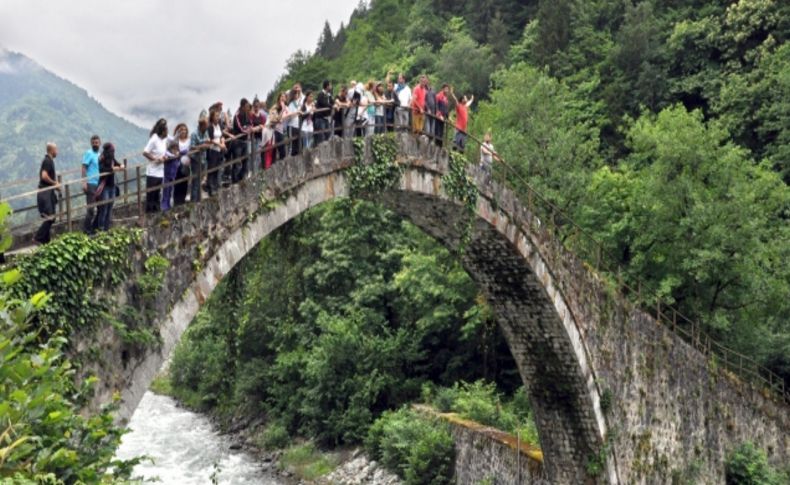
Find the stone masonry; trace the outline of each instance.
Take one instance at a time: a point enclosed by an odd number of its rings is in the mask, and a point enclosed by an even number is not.
[[[761,390],[732,378],[709,364],[706,358],[648,315],[633,307],[626,299],[609,291],[597,275],[563,247],[509,190],[495,185],[482,185],[480,174],[471,171],[480,191],[471,240],[462,256],[462,263],[490,302],[516,361],[534,408],[544,456],[544,473],[550,483],[671,483],[696,473],[702,483],[723,483],[725,455],[746,439],[765,449],[772,463],[790,463],[790,408]],[[309,152],[287,160],[199,204],[184,206],[145,221],[144,250],[161,254],[171,262],[162,291],[155,302],[157,319],[148,323],[160,331],[161,346],[130,354],[113,345],[106,345],[100,374],[103,384],[94,404],[107,401],[115,389],[123,395],[121,418],[129,416],[188,325],[219,282],[260,240],[305,210],[349,193],[345,170],[354,163],[353,146],[349,140],[332,139]],[[457,247],[467,212],[442,190],[442,176],[448,169],[448,154],[425,140],[401,133],[398,137],[399,161],[405,168],[399,188],[374,195],[372,199],[397,212],[450,248]],[[134,255],[136,272],[142,272],[142,255]],[[601,463],[597,474],[588,464]]]

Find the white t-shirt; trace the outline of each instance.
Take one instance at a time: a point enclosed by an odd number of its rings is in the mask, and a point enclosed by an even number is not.
[[[490,167],[493,163],[493,155],[495,152],[493,145],[490,143],[483,143],[481,146],[481,159],[480,161],[481,165],[485,165]]]
[[[185,140],[178,139],[179,147],[179,152],[181,153],[185,151],[189,152],[191,145],[191,140],[188,138]],[[182,155],[180,160],[182,165],[189,166],[191,160],[189,155]]]
[[[147,144],[144,151],[153,157],[158,158],[164,156],[166,153],[166,139],[160,137],[156,134],[152,135]],[[149,160],[146,169],[146,175],[153,177],[164,178],[164,163],[156,163]]]
[[[408,85],[404,85],[403,89],[399,91],[396,90],[399,100],[400,106],[408,108],[411,104],[412,93],[410,88]]]
[[[301,105],[297,101],[292,101],[288,106],[288,114],[298,112]],[[299,129],[299,116],[294,116],[288,119],[287,123],[289,127]]]
[[[222,133],[221,126],[219,123],[214,125],[212,129],[213,133],[213,137],[211,139],[212,142],[219,144],[222,138]],[[211,150],[216,152],[220,152],[221,150],[220,146],[212,144],[210,148]]]

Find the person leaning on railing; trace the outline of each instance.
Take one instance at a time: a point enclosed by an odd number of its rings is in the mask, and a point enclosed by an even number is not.
[[[113,200],[121,194],[116,184],[115,172],[119,171],[123,171],[123,166],[115,159],[115,148],[113,144],[108,142],[102,146],[102,152],[99,158],[99,169],[101,174],[99,186],[97,185],[95,202],[101,203],[97,209],[96,221],[94,225],[97,230],[106,231],[110,228],[112,221],[112,214]]]
[[[331,137],[330,127],[330,123],[332,119],[332,109],[335,103],[332,90],[332,83],[328,80],[324,80],[322,84],[322,91],[318,94],[315,107],[316,111],[313,117],[315,130],[314,141],[316,145]]]
[[[57,146],[52,142],[46,144],[46,154],[41,164],[39,171],[39,180],[37,198],[37,204],[40,215],[44,220],[36,233],[34,237],[34,243],[43,244],[50,242],[51,238],[51,227],[54,222],[57,203],[57,194],[60,190],[60,185],[57,181],[54,161],[56,159],[58,152]]]
[[[164,178],[164,165],[167,155],[167,141],[168,131],[167,122],[164,118],[160,118],[155,124],[150,132],[150,138],[143,152],[143,156],[149,161],[146,168],[146,203],[145,208],[148,213],[159,212],[161,200],[160,186]]]
[[[191,202],[200,202],[202,194],[201,187],[207,151],[211,146],[208,129],[208,115],[205,110],[200,113],[196,129],[192,133],[190,139],[190,144],[192,149],[197,151],[191,155],[190,170],[192,177],[190,192],[190,198]]]
[[[210,197],[217,193],[219,189],[219,168],[222,163],[223,157],[226,147],[220,120],[222,111],[212,110],[209,113],[208,132],[210,147],[207,152],[207,164],[206,191]]]
[[[436,119],[434,124],[435,130],[435,137],[437,142],[437,146],[443,146],[445,125],[449,117],[449,85],[445,83],[442,88],[436,96],[437,111],[436,112]]]

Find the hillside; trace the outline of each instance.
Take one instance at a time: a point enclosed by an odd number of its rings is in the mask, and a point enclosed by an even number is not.
[[[0,183],[34,177],[48,141],[53,141],[59,145],[59,171],[78,167],[83,153],[89,145],[89,137],[96,132],[105,141],[115,142],[118,155],[141,151],[146,139],[146,131],[110,112],[84,90],[70,82],[55,75],[22,54],[0,51]],[[33,189],[34,185],[23,189]]]
[[[623,280],[634,288],[639,280],[726,345],[755,358],[790,382],[790,229],[790,101],[790,3],[773,0],[696,0],[623,2],[619,0],[458,0],[376,0],[361,2],[347,23],[334,32],[327,23],[313,52],[295,52],[271,94],[281,92],[297,81],[314,91],[326,77],[334,81],[336,88],[350,80],[383,80],[387,73],[405,73],[411,85],[419,74],[427,74],[436,86],[450,82],[458,93],[475,94],[469,130],[478,137],[490,130],[497,151],[524,179],[604,244],[609,261],[624,267]],[[471,159],[478,157],[473,145],[467,152]]]

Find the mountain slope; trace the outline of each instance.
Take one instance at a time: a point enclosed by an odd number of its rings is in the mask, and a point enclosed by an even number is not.
[[[55,75],[22,54],[0,51],[0,184],[18,179],[35,177],[47,141],[53,141],[59,145],[58,170],[63,171],[79,167],[82,155],[89,145],[91,134],[99,134],[103,141],[113,141],[118,155],[141,151],[147,137],[146,131],[108,111],[83,89]]]

